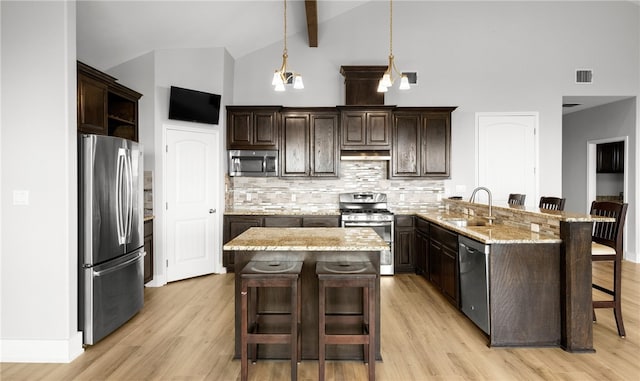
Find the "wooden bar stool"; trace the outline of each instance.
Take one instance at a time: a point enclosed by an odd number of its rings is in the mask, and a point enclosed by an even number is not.
[[[301,358],[300,326],[301,320],[301,279],[300,275],[302,267],[302,261],[285,262],[250,261],[241,272],[241,380],[246,381],[248,376],[248,345],[252,346],[254,363],[257,358],[257,344],[290,344],[291,380],[297,380],[297,364]],[[290,311],[287,313],[267,313],[263,314],[259,311],[257,292],[259,288],[291,288]],[[288,319],[290,331],[275,330],[271,332],[264,332],[266,324],[260,324],[264,322],[277,320]]]
[[[364,362],[368,364],[368,375],[369,381],[375,380],[375,373],[376,323],[375,319],[376,303],[376,286],[377,272],[370,262],[318,262],[316,266],[316,272],[319,282],[319,380],[323,381],[325,377],[326,344],[358,344],[363,345],[364,355]],[[327,308],[326,294],[327,288],[362,288],[362,314],[353,314],[327,313]],[[360,329],[358,333],[338,334],[327,333],[327,326],[331,327],[356,326]]]
[[[595,222],[592,236],[592,262],[609,261],[613,263],[613,271],[611,283],[597,284],[592,282],[592,287],[610,296],[610,300],[593,300],[593,321],[596,322],[595,308],[612,308],[613,310],[619,336],[624,338],[626,334],[623,322],[621,307],[621,296],[622,278],[621,271],[623,255],[623,234],[628,204],[605,201],[593,201],[590,210],[590,214],[615,218],[615,222]]]

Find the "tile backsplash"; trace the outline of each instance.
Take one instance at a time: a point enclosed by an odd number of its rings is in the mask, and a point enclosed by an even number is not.
[[[144,186],[144,216],[153,215],[153,171],[144,171],[143,188]]]
[[[387,179],[389,161],[340,161],[340,177],[336,179],[312,178],[273,178],[251,177],[233,177],[225,176],[226,185],[225,204],[225,211],[270,212],[276,213],[297,212],[306,212],[313,213],[338,211],[338,194],[348,192],[380,192],[388,194],[388,208],[397,214],[407,213],[428,212],[442,207],[441,200],[444,193],[444,180],[410,179]]]

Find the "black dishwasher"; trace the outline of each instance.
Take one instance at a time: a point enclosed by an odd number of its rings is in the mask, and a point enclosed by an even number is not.
[[[460,283],[460,297],[461,309],[465,315],[469,317],[473,322],[487,334],[490,334],[489,299],[488,274],[488,264],[489,246],[461,235],[459,235],[459,261]]]

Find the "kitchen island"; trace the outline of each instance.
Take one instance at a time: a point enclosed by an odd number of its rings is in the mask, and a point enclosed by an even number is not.
[[[263,228],[255,227],[246,231],[224,245],[223,250],[233,251],[235,263],[238,273],[250,261],[303,261],[301,277],[302,311],[301,335],[302,339],[302,359],[318,359],[318,281],[315,273],[316,261],[351,261],[355,262],[370,261],[376,269],[380,269],[380,252],[389,249],[388,245],[372,228]],[[361,311],[361,293],[355,290],[336,290],[327,296],[328,303],[339,302],[342,311],[348,311],[356,313]],[[264,311],[280,311],[288,309],[286,291],[275,289],[260,295],[260,309]],[[329,346],[327,350],[327,359],[362,359],[362,348],[355,346]],[[240,358],[240,276],[235,276],[235,357]],[[280,346],[263,346],[259,350],[259,358],[288,358],[288,351]],[[376,336],[380,338],[380,289],[378,276],[376,284]],[[381,360],[379,339],[376,344],[376,358]]]
[[[492,329],[489,343],[501,346],[518,345],[557,345],[570,352],[593,352],[591,265],[591,232],[595,221],[610,222],[613,218],[517,206],[493,206],[493,224],[487,224],[488,205],[455,200],[444,200],[444,209],[434,213],[416,215],[432,224],[491,246],[489,269]],[[504,335],[500,338],[493,337],[494,333]],[[518,326],[515,321],[521,322],[518,330],[512,329]]]

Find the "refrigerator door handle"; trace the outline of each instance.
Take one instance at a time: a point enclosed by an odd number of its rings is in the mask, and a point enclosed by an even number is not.
[[[126,198],[126,194],[123,194],[123,178],[125,170],[126,153],[123,148],[119,148],[118,151],[116,169],[116,222],[118,239],[118,243],[121,245],[126,243],[126,234],[125,225],[123,219],[123,202],[127,202],[122,198]]]
[[[139,252],[135,257],[128,260],[113,267],[104,270],[98,271],[93,271],[93,276],[98,277],[103,276],[108,274],[119,270],[139,260],[140,258],[145,256],[147,254],[144,252]]]
[[[129,150],[127,157],[125,156],[126,183],[126,211],[125,234],[125,242],[130,242],[131,238],[132,223],[133,217],[133,169],[131,161],[131,154]]]

